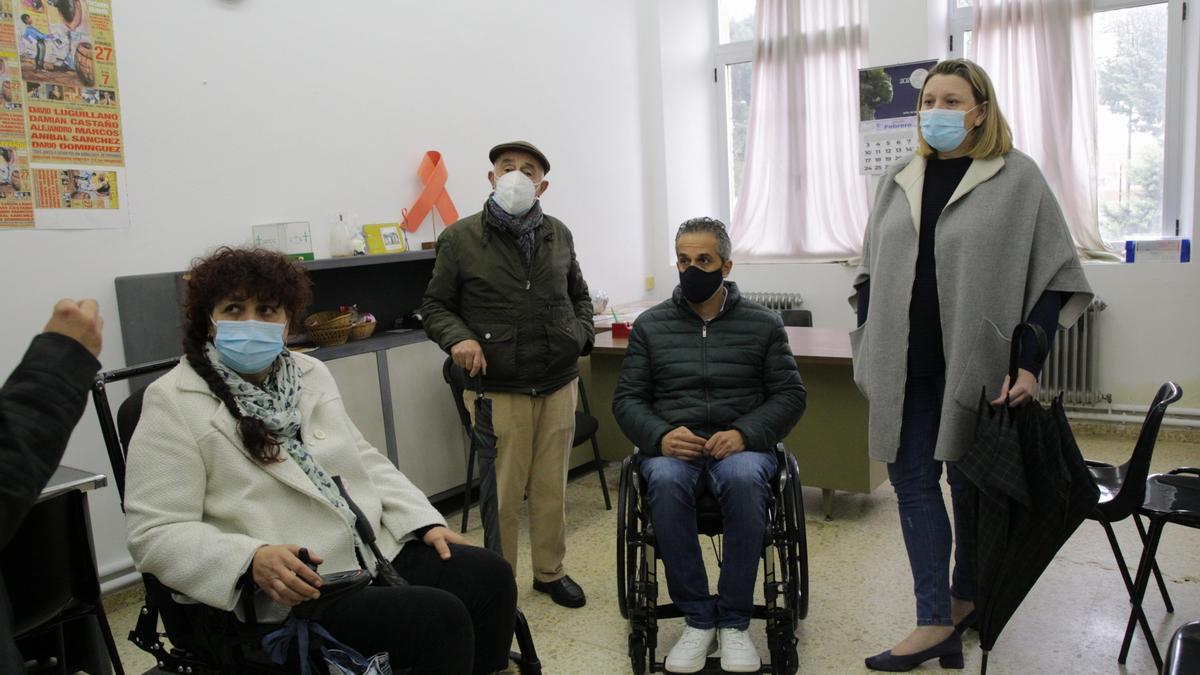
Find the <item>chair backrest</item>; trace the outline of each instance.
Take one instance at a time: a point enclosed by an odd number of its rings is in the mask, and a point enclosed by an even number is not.
[[[785,326],[798,327],[813,327],[811,310],[791,309],[781,311],[781,317]]]
[[[115,422],[108,398],[107,389],[108,384],[139,376],[164,372],[178,364],[180,357],[171,358],[99,373],[93,381],[92,394],[114,479],[123,509],[126,460],[128,445],[140,415],[144,387],[131,394],[120,406]]]
[[[1129,460],[1118,469],[1121,479],[1121,488],[1105,508],[1109,515],[1110,520],[1119,520],[1130,515],[1141,506],[1145,498],[1145,489],[1151,461],[1163,418],[1169,405],[1181,399],[1183,392],[1178,384],[1169,381],[1161,385],[1151,404],[1144,420],[1132,454]]]

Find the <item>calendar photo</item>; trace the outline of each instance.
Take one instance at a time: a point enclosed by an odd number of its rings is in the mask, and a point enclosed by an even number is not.
[[[883,175],[889,165],[916,151],[916,136],[918,96],[929,70],[936,64],[936,59],[882,67],[859,69],[860,120],[860,173],[868,175]]]

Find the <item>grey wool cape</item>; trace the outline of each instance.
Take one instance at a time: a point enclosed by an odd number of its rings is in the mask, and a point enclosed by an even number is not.
[[[1094,298],[1060,207],[1038,168],[1029,157],[1015,150],[1003,156],[973,161],[937,221],[934,243],[938,292],[946,368],[945,385],[935,459],[957,462],[971,443],[982,390],[990,401],[998,396],[1007,368],[1012,330],[1027,317],[1044,291],[1058,291],[1070,296],[1059,311],[1059,326],[1071,326]],[[875,460],[894,462],[899,448],[907,368],[909,309],[917,259],[925,158],[915,154],[910,161],[895,164],[880,182],[864,238],[863,258],[853,285],[870,279],[870,303],[866,322],[850,333],[855,383],[869,402],[869,454]],[[857,307],[857,292],[850,296],[851,307]]]

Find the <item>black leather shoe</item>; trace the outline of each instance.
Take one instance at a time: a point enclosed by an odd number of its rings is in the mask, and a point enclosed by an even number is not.
[[[568,576],[564,576],[554,581],[548,582],[533,581],[533,590],[549,594],[554,602],[565,607],[574,608],[583,607],[586,603],[586,597],[581,587]]]
[[[901,672],[909,671],[928,660],[939,657],[940,666],[945,669],[962,669],[964,665],[961,640],[958,633],[954,632],[946,640],[923,651],[908,655],[895,656],[889,650],[865,659],[865,664],[867,668],[878,671]]]

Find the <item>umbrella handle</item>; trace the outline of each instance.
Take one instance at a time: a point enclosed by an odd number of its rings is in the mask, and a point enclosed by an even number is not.
[[[1019,366],[1023,335],[1027,331],[1032,331],[1035,337],[1037,346],[1037,362],[1042,363],[1048,355],[1048,341],[1044,330],[1039,326],[1030,322],[1024,322],[1019,324],[1014,328],[1011,339],[1010,356],[1008,371],[1010,387],[1015,385]]]

